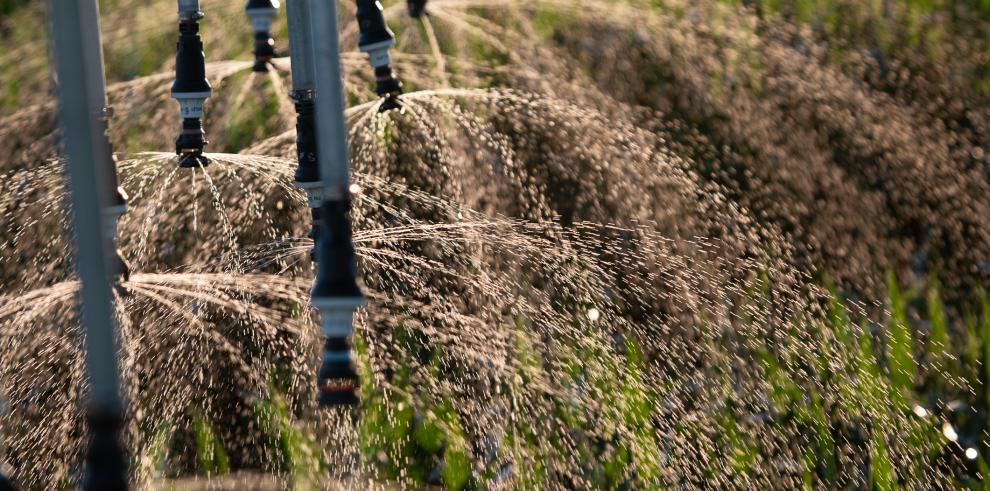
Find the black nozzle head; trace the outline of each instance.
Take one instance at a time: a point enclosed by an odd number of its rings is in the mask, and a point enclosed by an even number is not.
[[[425,13],[425,9],[427,0],[407,0],[407,10],[410,17],[415,18],[419,18]]]
[[[384,98],[379,108],[379,113],[383,113],[391,110],[402,109],[402,104],[398,96],[394,95],[389,95]]]
[[[181,154],[179,161],[179,168],[200,168],[208,166],[210,164],[210,160],[201,153],[191,152],[192,153]]]
[[[318,401],[321,406],[340,406],[347,405],[352,406],[359,403],[358,391],[360,386],[359,377],[355,369],[349,343],[346,338],[328,338],[325,343],[323,355],[323,361],[318,373],[318,382],[319,392]]]
[[[383,13],[383,9],[381,3],[375,0],[357,0],[357,8],[356,15],[358,22],[360,33],[358,43],[359,47],[364,47],[378,45],[387,42],[394,42],[394,34],[388,27]]]
[[[376,84],[376,94],[386,99],[380,107],[381,112],[401,107],[398,97],[402,92],[402,83],[394,75],[393,71],[389,65],[378,67],[375,68]]]
[[[210,162],[203,154],[203,149],[208,142],[205,138],[205,133],[202,128],[201,120],[197,118],[183,118],[182,130],[176,142],[176,154],[180,156],[179,163],[179,168],[190,168],[203,167],[207,166]]]
[[[257,32],[255,35],[255,41],[253,54],[255,55],[255,62],[252,69],[255,72],[267,72],[269,64],[276,54],[274,48],[275,43],[268,32]]]

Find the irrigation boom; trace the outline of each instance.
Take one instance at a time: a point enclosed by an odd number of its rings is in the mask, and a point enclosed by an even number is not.
[[[90,395],[87,417],[92,439],[87,454],[87,467],[82,486],[88,490],[121,490],[127,488],[127,468],[119,439],[123,403],[119,394],[119,371],[109,275],[114,273],[113,242],[107,231],[114,228],[107,225],[121,213],[123,196],[116,187],[116,171],[106,131],[107,110],[99,29],[97,0],[52,0],[53,30],[62,134],[67,160],[72,203],[77,272],[80,279],[80,319],[86,333],[86,358]]]
[[[353,332],[353,315],[357,308],[364,304],[364,295],[357,281],[356,258],[352,241],[350,221],[348,217],[352,190],[349,183],[347,141],[339,47],[336,0],[310,2],[316,128],[317,153],[322,190],[319,229],[316,239],[316,253],[318,260],[317,278],[312,291],[312,304],[319,312],[323,333],[326,338],[322,365],[319,372],[320,405],[357,404],[358,375],[355,368],[350,339]]]

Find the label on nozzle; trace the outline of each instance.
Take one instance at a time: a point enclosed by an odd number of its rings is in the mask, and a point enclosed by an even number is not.
[[[247,11],[247,15],[249,16],[252,26],[253,32],[269,32],[273,20],[277,15],[277,10],[273,9],[252,9]]]
[[[321,208],[324,197],[324,191],[322,187],[313,188],[307,189],[307,199],[309,208]]]
[[[180,107],[180,116],[185,119],[190,118],[200,118],[203,116],[205,99],[178,99]]]
[[[389,48],[395,42],[390,40],[385,42],[360,47],[362,51],[364,51],[368,53],[370,64],[375,68],[389,65],[391,63],[390,59]]]

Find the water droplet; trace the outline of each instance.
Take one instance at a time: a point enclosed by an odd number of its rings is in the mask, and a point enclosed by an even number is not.
[[[958,441],[958,435],[956,431],[953,426],[949,422],[944,422],[942,428],[942,432],[945,437],[949,440],[953,442]]]

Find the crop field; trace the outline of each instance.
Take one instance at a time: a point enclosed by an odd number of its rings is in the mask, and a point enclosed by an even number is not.
[[[353,345],[359,405],[323,407],[317,403],[324,334],[314,302],[314,220],[298,181],[297,112],[286,5],[270,27],[275,55],[256,71],[252,27],[241,2],[202,1],[199,25],[212,92],[202,112],[207,165],[181,166],[175,142],[184,124],[172,92],[179,32],[175,1],[101,0],[99,7],[112,150],[127,205],[114,232],[126,273],[111,288],[123,411],[121,438],[131,488],[143,489],[990,489],[990,2],[983,0],[429,0],[421,17],[410,16],[405,2],[383,1],[384,17],[395,36],[390,65],[403,88],[398,98],[379,96],[352,1],[340,1],[339,22],[354,248],[366,303],[353,314]],[[85,474],[90,396],[72,231],[73,216],[57,87],[78,82],[56,72],[50,13],[70,0],[0,0],[0,233],[0,472],[20,489],[75,489]]]

